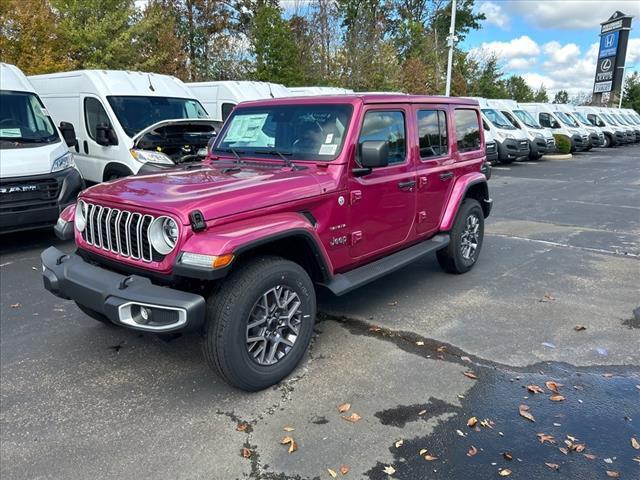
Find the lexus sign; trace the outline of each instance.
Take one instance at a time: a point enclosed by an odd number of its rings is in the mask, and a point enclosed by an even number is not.
[[[602,94],[615,93],[620,94],[628,40],[632,17],[618,11],[616,11],[609,19],[601,24],[601,28],[598,58],[595,75],[593,93],[599,96],[594,95],[594,104],[602,103],[604,99]]]

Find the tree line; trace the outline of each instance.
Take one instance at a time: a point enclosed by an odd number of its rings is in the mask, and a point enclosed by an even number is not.
[[[336,86],[362,91],[401,91],[417,94],[444,94],[447,63],[447,38],[450,22],[451,0],[316,0],[312,2],[266,0],[108,0],[2,0],[0,4],[0,59],[15,64],[28,74],[92,68],[148,71],[173,75],[185,81],[228,80],[250,79],[280,83],[289,86],[317,85]],[[476,56],[456,47],[452,77],[452,95],[492,98],[510,98],[520,101],[550,101],[544,86],[534,92],[520,75],[506,77],[497,58]],[[457,0],[456,33],[459,45],[471,31],[480,29],[485,16],[474,8],[474,0]]]

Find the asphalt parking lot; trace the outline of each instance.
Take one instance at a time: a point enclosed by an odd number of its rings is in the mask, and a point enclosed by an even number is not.
[[[338,478],[409,479],[560,478],[569,479],[640,478],[640,454],[631,441],[640,438],[640,146],[578,154],[572,160],[525,162],[496,168],[489,185],[495,202],[478,265],[465,276],[443,274],[434,258],[428,258],[341,298],[321,295],[321,318],[307,359],[294,375],[278,386],[252,395],[231,389],[205,367],[196,335],[165,339],[105,326],[85,317],[72,303],[57,299],[42,289],[38,254],[51,243],[71,251],[73,244],[59,242],[48,231],[1,237],[0,279],[1,475],[2,479],[170,478],[201,479],[293,479]],[[290,435],[298,448],[292,453],[280,441]],[[355,413],[361,418],[354,422],[342,419]],[[340,414],[338,406],[347,403],[351,409]]]

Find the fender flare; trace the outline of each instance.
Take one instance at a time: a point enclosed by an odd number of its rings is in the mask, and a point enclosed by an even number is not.
[[[488,191],[488,184],[485,176],[479,172],[473,172],[458,178],[454,186],[450,195],[440,223],[439,231],[449,231],[452,227],[461,204],[468,192],[470,188],[476,185],[483,185],[482,192],[483,199],[488,206],[482,205],[485,217],[489,215],[491,203]]]

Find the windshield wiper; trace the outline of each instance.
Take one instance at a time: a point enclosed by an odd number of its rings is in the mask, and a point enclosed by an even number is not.
[[[271,155],[276,155],[280,157],[284,162],[286,166],[291,168],[295,168],[295,166],[292,162],[290,158],[287,157],[292,155],[292,153],[288,152],[284,152],[277,150],[271,150],[264,153]]]

